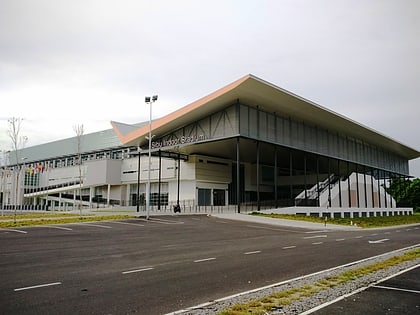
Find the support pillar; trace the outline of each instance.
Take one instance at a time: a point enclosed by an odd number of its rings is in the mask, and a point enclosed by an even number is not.
[[[110,192],[111,186],[109,183],[107,186],[107,207],[111,206],[110,205]]]
[[[236,169],[237,167],[236,174],[236,194],[238,214],[239,212],[240,214],[241,193],[240,195],[240,141],[239,137],[237,137],[236,150],[236,160],[237,158],[236,165]]]
[[[138,149],[138,162],[137,179],[137,187],[136,204],[136,211],[139,212],[140,193],[140,185],[141,167],[141,163],[140,146]]]
[[[256,167],[257,187],[257,211],[260,211],[260,171],[259,173],[260,164],[259,166],[260,160],[260,143],[261,142],[257,141],[257,163]]]
[[[177,205],[179,205],[180,199],[180,154],[178,151],[178,158],[177,165],[178,163],[177,178]]]
[[[277,150],[277,146],[275,146],[274,159],[274,186],[275,204],[275,208],[278,208],[278,187],[277,189],[278,183],[278,178],[277,161],[277,154],[278,154]]]
[[[161,169],[162,162],[161,159],[161,150],[158,151],[159,157],[159,164],[158,187],[158,210],[161,210],[161,172],[162,174]]]

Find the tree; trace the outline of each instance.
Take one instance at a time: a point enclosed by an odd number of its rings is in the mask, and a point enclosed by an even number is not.
[[[420,179],[418,178],[412,180],[408,179],[398,178],[393,178],[390,183],[389,187],[387,188],[387,192],[391,194],[391,195],[396,201],[398,207],[412,207],[416,211],[420,210]]]
[[[84,129],[83,124],[79,125],[74,125],[73,128],[76,134],[77,146],[78,161],[79,179],[79,206],[80,216],[82,213],[82,166],[81,149],[81,145],[82,137],[84,133]]]
[[[28,139],[26,136],[20,136],[21,124],[23,120],[22,118],[17,118],[13,117],[8,120],[8,134],[12,142],[12,148],[15,154],[16,170],[15,194],[14,211],[14,223],[16,223],[16,216],[17,206],[19,202],[19,189],[21,166],[20,161],[19,150],[24,148],[25,144]]]
[[[412,181],[409,188],[408,199],[411,205],[415,211],[420,211],[420,179],[418,178],[417,178]]]

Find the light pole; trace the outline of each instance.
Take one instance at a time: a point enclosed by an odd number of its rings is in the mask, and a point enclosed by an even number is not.
[[[145,98],[145,103],[150,105],[149,106],[149,132],[148,139],[149,143],[148,164],[148,179],[146,191],[146,202],[147,214],[146,219],[148,220],[149,219],[150,211],[150,204],[151,182],[151,145],[152,137],[151,133],[152,117],[152,104],[158,99],[158,95],[155,95],[151,97],[147,96]]]

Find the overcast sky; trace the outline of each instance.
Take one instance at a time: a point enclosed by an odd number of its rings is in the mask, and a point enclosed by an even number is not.
[[[420,151],[420,1],[416,0],[306,0],[253,0],[164,1],[92,0],[0,0],[0,150],[11,149],[11,141],[7,134],[7,119],[11,117],[23,118],[21,135],[28,136],[27,147],[76,135],[73,126],[83,124],[86,133],[112,128],[110,120],[132,123],[148,120],[148,108],[144,102],[144,96],[158,94],[160,99],[153,106],[153,117],[157,118],[192,102],[249,73],[326,107]],[[410,164],[412,174],[420,178],[420,158]]]

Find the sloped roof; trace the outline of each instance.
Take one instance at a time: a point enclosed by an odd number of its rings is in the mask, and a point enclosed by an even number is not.
[[[309,123],[325,129],[342,133],[367,142],[379,145],[385,149],[396,153],[409,160],[420,157],[420,152],[354,121],[317,104],[285,90],[250,74],[249,74],[206,96],[159,119],[152,121],[152,130],[155,135],[163,135],[204,117],[209,114],[232,104],[239,99],[242,104],[257,105],[262,109],[268,112],[274,112],[280,115]],[[147,142],[145,138],[149,130],[149,125],[137,128],[112,121],[112,125],[116,134],[124,145],[141,145]]]
[[[74,155],[78,153],[77,146],[77,137],[73,137],[24,148],[18,151],[19,157],[24,157],[27,163],[70,155]],[[112,129],[108,129],[102,131],[86,134],[82,136],[81,143],[81,152],[90,152],[122,146],[121,142]],[[10,154],[9,161],[10,164],[16,164],[15,154]]]

